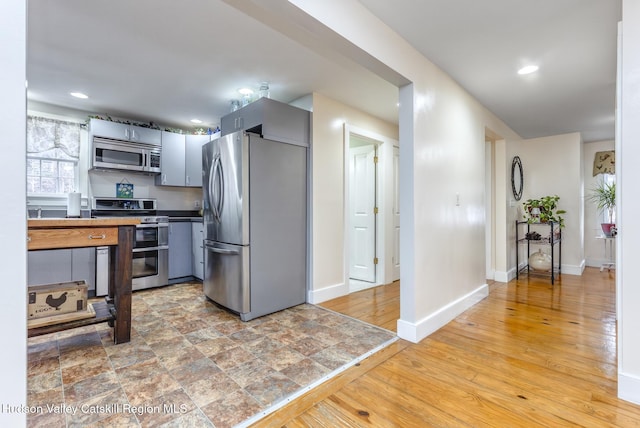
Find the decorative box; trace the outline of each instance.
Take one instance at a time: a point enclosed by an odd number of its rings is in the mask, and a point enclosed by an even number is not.
[[[86,311],[87,307],[87,284],[83,281],[74,281],[62,283],[31,286],[28,287],[28,320],[32,319],[41,318],[75,312]]]

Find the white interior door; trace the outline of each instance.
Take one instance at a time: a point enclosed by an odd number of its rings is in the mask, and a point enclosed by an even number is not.
[[[400,194],[399,179],[399,147],[395,146],[393,148],[393,204],[392,211],[393,233],[392,274],[393,281],[400,280],[400,203],[399,198]]]
[[[376,145],[367,145],[358,147],[351,148],[349,152],[350,160],[350,239],[350,264],[349,275],[351,279],[369,282],[376,282],[376,266],[374,260],[376,256],[376,175]]]

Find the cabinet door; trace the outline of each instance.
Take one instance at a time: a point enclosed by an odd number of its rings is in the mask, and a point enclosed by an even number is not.
[[[169,270],[168,274],[170,279],[192,276],[192,251],[191,222],[170,222],[169,227]]]
[[[85,248],[75,248],[71,250],[72,252],[71,275],[72,281],[85,281],[89,290],[95,291],[95,268],[96,264],[95,257],[96,249],[93,247],[89,247]]]
[[[200,222],[193,222],[192,225],[192,241],[193,263],[193,276],[194,276],[202,281],[204,274],[204,237],[203,224]]]
[[[185,135],[162,131],[162,146],[161,173],[156,179],[156,184],[172,186],[185,186]]]
[[[28,272],[27,285],[37,285],[67,282],[72,281],[72,251],[68,249],[50,250],[28,251]]]
[[[158,129],[154,129],[137,126],[130,126],[130,140],[135,142],[148,144],[150,145],[161,146],[162,142],[162,132]]]
[[[129,140],[130,136],[130,125],[97,119],[90,119],[90,135],[120,140]]]
[[[248,130],[263,123],[264,101],[260,99],[249,104],[221,118],[221,134],[222,136],[241,130]]]
[[[185,168],[186,172],[185,183],[187,187],[202,187],[202,145],[209,141],[211,136],[209,135],[186,135],[186,141]]]

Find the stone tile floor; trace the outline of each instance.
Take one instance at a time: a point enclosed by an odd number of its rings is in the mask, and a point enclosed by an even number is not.
[[[213,304],[204,297],[201,283],[194,282],[135,292],[132,305],[132,337],[130,343],[113,345],[110,327],[105,323],[28,339],[28,406],[38,411],[27,416],[28,426],[83,427],[230,427],[245,421],[374,349],[395,339],[394,333],[312,305],[305,304],[247,322]]]

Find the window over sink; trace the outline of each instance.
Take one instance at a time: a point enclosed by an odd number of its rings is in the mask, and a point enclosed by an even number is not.
[[[59,120],[35,116],[27,116],[27,194],[61,195],[78,190],[78,166],[80,150],[80,123]]]

